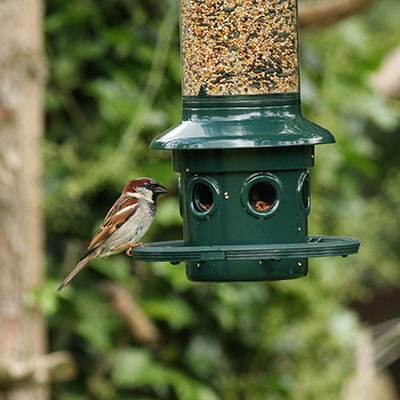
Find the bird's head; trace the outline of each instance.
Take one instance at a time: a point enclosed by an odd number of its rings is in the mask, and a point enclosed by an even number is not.
[[[131,195],[139,199],[143,199],[154,203],[159,195],[168,193],[167,189],[155,180],[150,178],[142,177],[130,181],[125,187],[123,191],[123,194]]]

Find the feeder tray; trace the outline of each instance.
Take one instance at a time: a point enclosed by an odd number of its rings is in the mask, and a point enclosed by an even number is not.
[[[360,240],[349,237],[318,236],[309,236],[306,243],[280,244],[201,246],[185,246],[184,242],[180,240],[165,242],[158,242],[148,243],[145,247],[135,247],[134,258],[143,261],[167,261],[175,265],[184,262],[189,264],[187,271],[189,278],[199,281],[247,281],[285,279],[297,278],[307,274],[307,262],[303,259],[332,256],[340,256],[345,257],[358,251],[360,244]],[[255,261],[250,264],[251,269],[243,268],[243,261]],[[240,261],[239,265],[231,263]]]

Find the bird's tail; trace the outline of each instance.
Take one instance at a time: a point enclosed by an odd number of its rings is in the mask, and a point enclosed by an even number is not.
[[[64,280],[57,289],[57,291],[61,291],[65,286],[69,284],[72,279],[94,258],[97,256],[96,252],[90,252],[82,257],[78,263],[71,272]]]

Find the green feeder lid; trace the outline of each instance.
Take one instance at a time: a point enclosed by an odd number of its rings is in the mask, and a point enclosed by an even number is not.
[[[301,113],[299,93],[258,95],[214,96],[208,96],[203,93],[198,96],[184,97],[182,121],[154,140],[150,147],[154,149],[187,150],[246,148],[263,147],[276,147],[323,144],[336,142],[333,135],[327,130],[305,119]]]

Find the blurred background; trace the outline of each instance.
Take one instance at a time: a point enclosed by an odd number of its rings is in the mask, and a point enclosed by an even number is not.
[[[187,281],[183,265],[137,262],[123,255],[94,261],[60,295],[55,288],[77,262],[99,224],[127,181],[138,176],[151,176],[170,189],[170,196],[160,199],[157,217],[144,241],[180,239],[182,235],[177,194],[177,175],[172,169],[169,152],[148,150],[153,138],[181,120],[181,104],[178,5],[177,0],[68,0],[46,0],[42,25],[46,70],[43,110],[45,117],[41,146],[42,164],[43,261],[46,271],[24,294],[22,301],[31,313],[40,310],[42,330],[36,335],[27,328],[32,341],[41,341],[42,351],[66,356],[66,371],[49,377],[50,390],[37,397],[11,397],[66,400],[101,399],[222,400],[315,400],[386,400],[400,399],[400,206],[400,4],[398,0],[300,0],[300,66],[303,115],[333,132],[338,143],[316,147],[316,165],[312,172],[312,203],[308,233],[360,237],[362,244],[358,256],[311,260],[308,278],[276,283],[198,284]],[[1,391],[15,387],[3,379],[0,367],[0,399],[8,399]],[[5,310],[0,311],[0,335],[5,334]],[[5,275],[12,265],[2,259],[0,273]],[[23,267],[25,276],[30,276],[28,260]],[[6,108],[0,107],[0,118],[4,118]],[[1,200],[7,196],[3,183]]]

